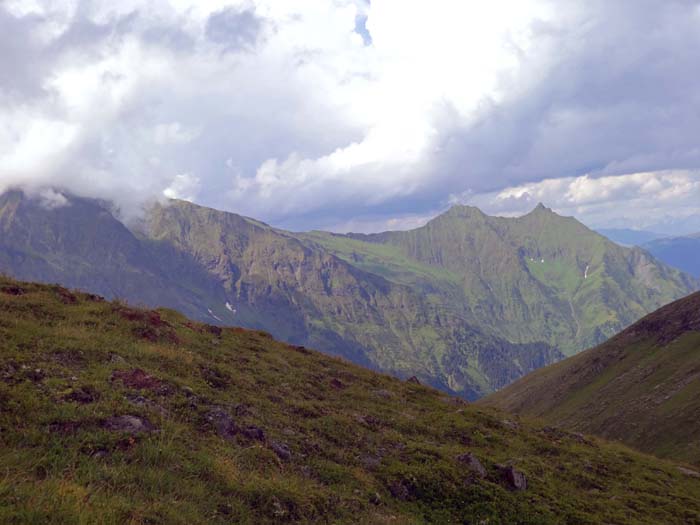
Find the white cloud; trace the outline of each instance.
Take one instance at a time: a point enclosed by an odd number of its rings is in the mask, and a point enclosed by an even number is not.
[[[13,186],[62,188],[81,195],[114,198],[123,209],[136,210],[140,203],[165,192],[288,226],[358,225],[364,229],[408,217],[422,217],[447,204],[450,194],[483,194],[544,180],[537,188],[582,209],[611,201],[634,215],[633,205],[622,206],[631,179],[612,179],[600,186],[607,176],[700,168],[700,150],[694,141],[700,128],[700,76],[695,73],[700,35],[700,12],[692,1],[557,2],[550,0],[499,0],[491,2],[360,0],[196,0],[107,2],[103,0],[9,0],[0,4],[0,68],[13,73],[0,79],[0,190]],[[641,195],[660,193],[667,208],[684,198],[684,180],[645,178],[635,190]],[[355,31],[358,17],[365,17],[372,44]]]
[[[468,193],[451,196],[450,202],[475,205],[490,213],[508,216],[520,215],[529,211],[539,202],[544,202],[558,212],[565,215],[572,215],[595,227],[613,226],[640,229],[660,229],[666,231],[675,224],[679,224],[689,217],[700,216],[700,171],[677,170],[671,171],[648,172],[595,178],[588,175],[540,181],[507,188],[493,193],[478,194]]]
[[[164,196],[171,199],[180,199],[190,201],[194,201],[201,187],[200,179],[189,174],[177,174],[170,185],[163,192]]]

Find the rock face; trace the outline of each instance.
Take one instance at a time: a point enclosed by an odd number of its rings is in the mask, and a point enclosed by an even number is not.
[[[541,208],[519,219],[490,218],[473,208],[456,207],[417,230],[365,236],[285,232],[251,219],[178,201],[150,209],[140,224],[130,228],[120,222],[104,203],[71,197],[69,206],[49,210],[13,191],[0,196],[0,270],[20,278],[53,282],[143,304],[171,307],[197,319],[211,323],[261,329],[295,345],[326,349],[360,364],[404,377],[415,376],[420,382],[472,399],[498,389],[527,373],[563,357],[598,342],[653,309],[690,291],[698,283],[664,266],[642,252],[619,247],[574,221]],[[154,327],[143,322],[142,338],[157,343],[168,336],[167,327]]]

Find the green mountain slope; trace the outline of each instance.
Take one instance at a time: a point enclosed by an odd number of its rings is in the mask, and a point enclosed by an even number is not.
[[[316,234],[314,238],[328,249],[367,270],[384,273],[388,278],[415,284],[436,295],[436,300],[449,309],[462,308],[459,314],[482,327],[488,327],[511,341],[523,343],[544,342],[570,355],[590,346],[601,342],[643,315],[697,288],[697,281],[656,261],[641,249],[619,247],[572,218],[562,217],[541,205],[525,216],[513,219],[487,216],[475,208],[457,206],[420,228],[412,231],[350,236],[353,241],[376,246],[364,252],[351,242],[345,246],[332,234]],[[399,262],[401,258],[411,261],[413,266]]]
[[[660,260],[691,275],[700,278],[700,234],[688,236],[659,239],[648,243],[642,246]]]
[[[341,236],[325,233],[290,233],[251,219],[178,201],[152,207],[138,226],[125,227],[103,203],[71,197],[69,206],[49,210],[16,192],[0,196],[0,270],[18,278],[59,283],[137,304],[171,307],[202,321],[266,330],[288,342],[321,348],[369,367],[404,377],[417,376],[423,382],[472,399],[496,390],[531,371],[598,342],[648,312],[696,288],[699,283],[654,261],[646,252],[618,247],[571,219],[563,218],[541,208],[520,219],[491,218],[472,208],[457,207],[418,230],[367,236]]]
[[[513,420],[497,412],[470,405],[432,389],[379,374],[318,353],[274,341],[265,333],[196,323],[170,310],[145,311],[54,286],[27,284],[0,277],[0,523],[200,524],[330,523],[389,524],[447,523],[578,524],[700,523],[700,479],[693,470],[586,437]]]
[[[607,438],[619,440],[647,452],[700,464],[700,443],[697,439],[700,429],[700,293],[696,293],[656,311],[602,345],[556,364],[537,371],[521,379],[510,386],[482,400],[485,405],[495,406],[519,414],[542,417],[565,428],[594,433]]]

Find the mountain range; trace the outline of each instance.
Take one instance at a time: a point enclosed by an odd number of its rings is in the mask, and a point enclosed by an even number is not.
[[[600,228],[595,231],[615,242],[624,246],[642,246],[647,243],[666,237],[668,235],[644,230],[639,230],[624,228]]]
[[[197,323],[170,309],[145,310],[56,286],[19,282],[0,276],[0,472],[0,523],[69,525],[77,523],[124,524],[319,524],[416,525],[426,523],[523,524],[667,524],[700,522],[700,473],[688,466],[647,456],[616,444],[477,406],[415,382],[382,375],[302,347],[277,342],[264,332]]]
[[[646,243],[642,247],[647,250],[660,260],[687,273],[696,277],[700,278],[700,233],[692,235],[659,239]]]
[[[620,247],[571,218],[559,216],[541,205],[521,218],[489,217],[474,207],[456,206],[417,230],[367,235],[287,232],[249,218],[176,200],[151,206],[137,222],[123,223],[109,203],[74,197],[65,206],[48,207],[16,190],[0,196],[0,270],[19,279],[53,282],[141,305],[171,307],[199,321],[267,330],[276,337],[295,344],[313,347],[400,377],[416,376],[420,381],[472,399],[498,389],[529,372],[601,342],[649,312],[700,287],[696,279],[660,263],[643,249]]]
[[[605,343],[561,362],[534,372],[479,402],[522,415],[539,417],[564,428],[596,434],[609,439],[620,440],[643,451],[700,465],[700,443],[697,438],[700,428],[700,293],[696,293],[664,307],[644,318]]]

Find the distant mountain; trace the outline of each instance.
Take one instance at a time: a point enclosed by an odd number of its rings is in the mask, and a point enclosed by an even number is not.
[[[574,219],[561,217],[541,206],[519,219],[488,217],[475,208],[455,207],[418,230],[363,236],[314,232],[299,234],[282,231],[255,220],[178,201],[151,207],[139,225],[127,227],[114,217],[105,203],[71,197],[69,206],[49,209],[15,191],[0,196],[0,270],[22,279],[55,282],[143,305],[172,307],[198,320],[266,330],[287,342],[321,348],[361,364],[403,377],[415,375],[423,382],[472,399],[493,391],[533,370],[604,340],[646,313],[699,287],[697,281],[660,263],[643,250],[623,248],[594,233]]]
[[[700,233],[682,237],[675,237],[660,239],[648,243],[642,246],[657,258],[669,265],[677,268],[696,277],[700,277]]]
[[[196,323],[171,310],[141,310],[58,287],[13,281],[0,276],[0,440],[1,444],[0,523],[7,524],[268,524],[371,524],[468,523],[512,524],[611,523],[660,524],[700,522],[700,478],[697,471],[582,435],[520,421],[409,381],[403,382],[312,351],[278,342],[265,333]]]
[[[663,457],[668,457],[700,464],[700,323],[700,292],[661,308],[600,346],[528,375],[506,388],[480,401],[485,405],[494,406],[521,415],[536,416],[571,430],[593,433],[603,437],[622,441],[639,449]]]
[[[641,246],[649,242],[666,237],[666,235],[664,234],[641,230],[625,229],[597,229],[596,231],[602,235],[615,242],[624,246]]]

